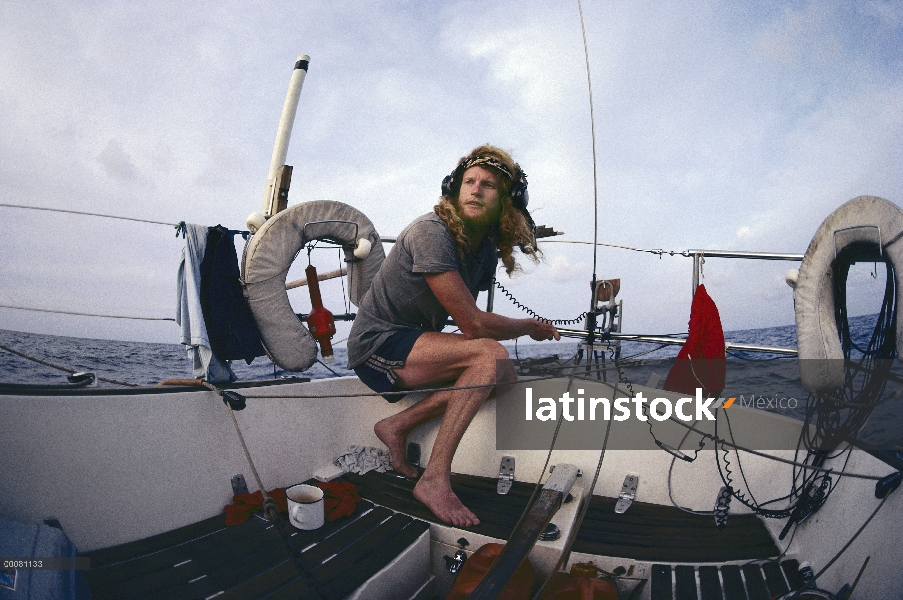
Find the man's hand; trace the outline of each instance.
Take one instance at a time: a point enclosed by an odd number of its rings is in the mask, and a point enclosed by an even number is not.
[[[557,330],[552,324],[545,321],[537,320],[533,320],[531,327],[531,331],[527,334],[533,339],[539,341],[544,341],[553,339],[560,340],[560,335]]]
[[[560,336],[555,327],[546,322],[531,318],[515,319],[480,310],[457,270],[433,274],[424,274],[425,280],[436,297],[450,315],[464,336],[469,339],[488,338],[499,340],[512,339],[528,334],[533,340],[541,341],[554,339],[559,340]]]

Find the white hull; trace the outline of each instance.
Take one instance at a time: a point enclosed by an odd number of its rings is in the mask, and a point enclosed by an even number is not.
[[[252,491],[257,488],[224,403],[213,392],[174,392],[157,394],[41,396],[0,395],[0,518],[35,523],[54,516],[83,553],[161,533],[219,514],[232,501],[231,476],[243,472]],[[235,414],[265,488],[284,487],[307,479],[353,444],[381,446],[372,429],[373,423],[415,400],[411,397],[394,406],[377,397],[349,397],[369,392],[355,377],[243,389],[248,408]],[[892,494],[870,525],[817,584],[835,593],[844,583],[852,583],[867,555],[871,558],[854,598],[898,598],[903,585],[899,539],[903,538],[903,493]],[[809,561],[818,572],[855,533],[880,502],[874,497],[874,480],[843,478],[825,505],[798,529],[787,556]],[[495,401],[490,400],[481,410],[462,441],[453,466],[454,472],[496,477],[502,455],[516,456],[516,480],[536,482],[546,458],[546,452],[495,450]],[[659,450],[608,450],[594,494],[616,498],[627,473],[640,475],[637,501],[670,505],[667,480],[673,457]],[[675,502],[695,510],[710,510],[722,484],[714,465],[714,452],[706,448],[692,464],[677,461],[671,478]],[[790,487],[792,466],[745,454],[743,464],[750,486],[764,497],[782,496]],[[553,520],[564,533],[558,542],[538,542],[530,557],[541,574],[551,571],[577,512],[577,502],[563,508]],[[450,581],[442,556],[454,554],[461,530],[432,525],[432,569],[440,592]],[[731,417],[796,440],[799,423],[766,412],[732,407]],[[572,463],[584,472],[575,489],[588,487],[600,454],[593,451],[555,451],[549,464]],[[602,569],[633,568],[635,576],[647,577],[651,564],[624,559],[573,554],[570,561],[594,560]],[[865,453],[854,449],[847,471],[882,476],[894,469]],[[438,423],[431,423],[413,432],[408,441],[421,443],[424,459],[428,459]],[[648,436],[646,426],[633,420],[612,424],[612,435]],[[660,423],[655,428],[679,440],[683,430]],[[473,551],[489,539],[466,532]],[[784,521],[765,522],[776,540]],[[507,393],[524,395],[520,385]],[[793,451],[776,453],[792,459]],[[581,388],[603,385],[581,382]]]

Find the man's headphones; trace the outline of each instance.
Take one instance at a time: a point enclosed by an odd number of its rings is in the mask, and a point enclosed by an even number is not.
[[[517,179],[503,163],[491,157],[477,156],[464,161],[450,174],[444,178],[441,185],[442,195],[454,199],[459,193],[464,172],[470,167],[485,165],[494,168],[507,176],[513,182],[508,194],[514,207],[523,213],[532,226],[532,221],[527,210],[529,198],[526,175],[519,166],[515,163]]]

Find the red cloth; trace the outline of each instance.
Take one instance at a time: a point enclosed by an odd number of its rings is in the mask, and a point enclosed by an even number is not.
[[[225,507],[226,523],[227,526],[237,525],[243,523],[254,513],[263,509],[263,494],[259,490],[253,493],[243,494],[237,494],[233,496],[233,504]],[[287,512],[287,501],[285,493],[286,488],[278,488],[267,492],[267,495],[275,501],[278,510],[283,513]]]
[[[692,300],[688,337],[666,379],[663,389],[693,395],[697,388],[702,388],[704,396],[708,397],[722,391],[725,387],[726,359],[724,334],[718,310],[714,302],[706,291],[704,285],[699,285]]]
[[[313,482],[314,485],[324,490],[324,504],[325,520],[328,522],[334,521],[340,518],[350,516],[353,512],[356,504],[361,499],[354,485],[349,482],[343,481],[333,481],[329,482]]]

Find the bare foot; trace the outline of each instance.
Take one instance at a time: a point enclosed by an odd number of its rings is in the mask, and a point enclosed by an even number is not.
[[[393,469],[408,478],[416,479],[419,475],[419,471],[405,460],[406,452],[406,435],[397,431],[393,428],[389,417],[378,422],[374,427],[374,431],[379,439],[386,445],[390,453]]]
[[[425,505],[443,522],[460,527],[468,527],[479,525],[480,522],[476,515],[467,508],[452,491],[450,483],[421,478],[415,486],[413,492],[414,497]]]

